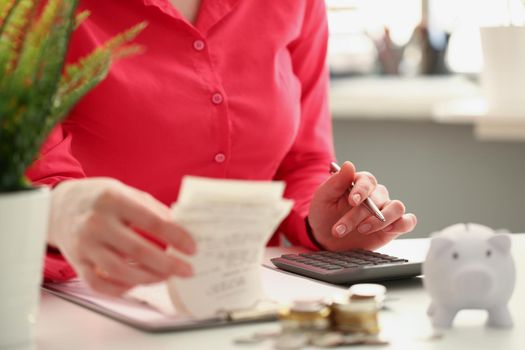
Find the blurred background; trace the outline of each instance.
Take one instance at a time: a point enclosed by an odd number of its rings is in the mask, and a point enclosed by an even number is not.
[[[505,102],[516,107],[511,115],[488,106],[483,82],[484,60],[479,27],[509,27],[524,28],[525,12],[522,0],[326,0],[330,27],[329,62],[332,80],[330,93],[336,151],[339,161],[352,160],[360,170],[367,170],[375,174],[380,182],[388,186],[392,197],[402,199],[407,205],[407,210],[418,215],[418,227],[409,237],[424,236],[456,222],[477,222],[498,229],[507,229],[514,232],[525,232],[525,212],[522,207],[525,195],[525,88],[521,101]],[[525,32],[519,34],[518,44],[510,43],[497,53],[504,57],[515,55],[525,46]],[[491,68],[498,75],[498,70],[510,68],[506,63]],[[509,75],[521,75],[520,71],[511,67]],[[521,85],[504,84],[517,91]]]

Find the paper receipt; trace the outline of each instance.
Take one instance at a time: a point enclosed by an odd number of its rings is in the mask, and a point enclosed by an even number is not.
[[[170,253],[176,255],[192,264],[195,275],[189,279],[174,277],[168,280],[168,290],[172,301],[177,311],[198,318],[212,317],[223,311],[251,308],[263,298],[260,271],[260,267],[265,245],[280,223],[289,213],[293,204],[291,200],[283,199],[284,182],[269,182],[214,179],[194,177],[184,177],[178,201],[172,206],[173,216],[176,222],[191,234],[197,244],[197,253],[191,257],[183,255],[172,249]]]

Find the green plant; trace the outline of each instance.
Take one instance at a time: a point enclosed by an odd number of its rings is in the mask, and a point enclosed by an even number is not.
[[[86,11],[76,14],[78,0],[0,0],[0,192],[16,191],[30,187],[24,176],[27,167],[34,161],[45,138],[56,124],[62,120],[80,99],[106,77],[112,61],[139,52],[142,47],[130,43],[144,28],[146,24],[141,23],[116,36],[76,63],[64,65],[65,58],[72,31],[89,15]]]

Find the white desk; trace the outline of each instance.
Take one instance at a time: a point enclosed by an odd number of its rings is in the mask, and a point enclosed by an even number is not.
[[[150,349],[161,350],[188,349],[192,350],[209,349],[272,349],[271,341],[255,345],[234,345],[233,338],[249,335],[256,331],[278,330],[278,323],[267,323],[175,333],[157,334],[149,334],[136,330],[54,296],[43,293],[38,323],[36,344],[38,350],[81,350],[85,349],[110,350],[143,350]],[[513,350],[523,349],[525,341],[525,279],[523,275],[525,268],[525,235],[515,235],[513,242],[513,251],[516,262],[518,279],[516,288],[510,306],[516,326],[511,330],[502,330],[488,329],[484,327],[485,313],[476,311],[464,311],[457,316],[454,329],[446,332],[441,340],[428,341],[428,336],[432,333],[426,315],[428,300],[419,280],[413,280],[385,283],[388,289],[388,311],[381,312],[380,318],[384,335],[391,341],[390,346],[376,349],[448,349],[490,349]],[[314,295],[318,293],[328,293],[338,288],[270,270],[264,273],[266,283],[273,283],[275,293],[286,293],[292,295],[297,291],[307,290]],[[414,240],[396,240],[382,251],[400,254],[423,254],[428,241],[422,239]],[[278,255],[277,250],[268,250],[268,255]]]

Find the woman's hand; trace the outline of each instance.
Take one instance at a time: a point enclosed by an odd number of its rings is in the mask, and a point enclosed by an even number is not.
[[[86,179],[64,181],[52,191],[51,215],[48,233],[48,243],[59,248],[81,277],[96,291],[115,296],[120,295],[135,285],[153,283],[163,280],[172,275],[187,277],[192,276],[192,269],[189,264],[171,255],[166,254],[162,249],[137,234],[133,229],[146,231],[167,244],[184,253],[192,255],[195,251],[195,244],[189,235],[171,220],[170,210],[148,194],[132,188],[116,180],[105,178],[92,178]]]
[[[401,234],[412,231],[418,221],[414,214],[405,214],[405,205],[399,200],[390,200],[386,187],[378,184],[374,176],[367,172],[357,172],[352,163],[346,161],[339,172],[333,175],[323,184],[317,190],[311,203],[308,219],[314,235],[318,242],[326,249],[336,251],[353,249],[357,248],[374,250],[384,245]],[[382,222],[368,211],[363,202],[367,197],[371,198],[384,215],[386,222]],[[353,181],[354,186],[349,194],[348,189]]]

